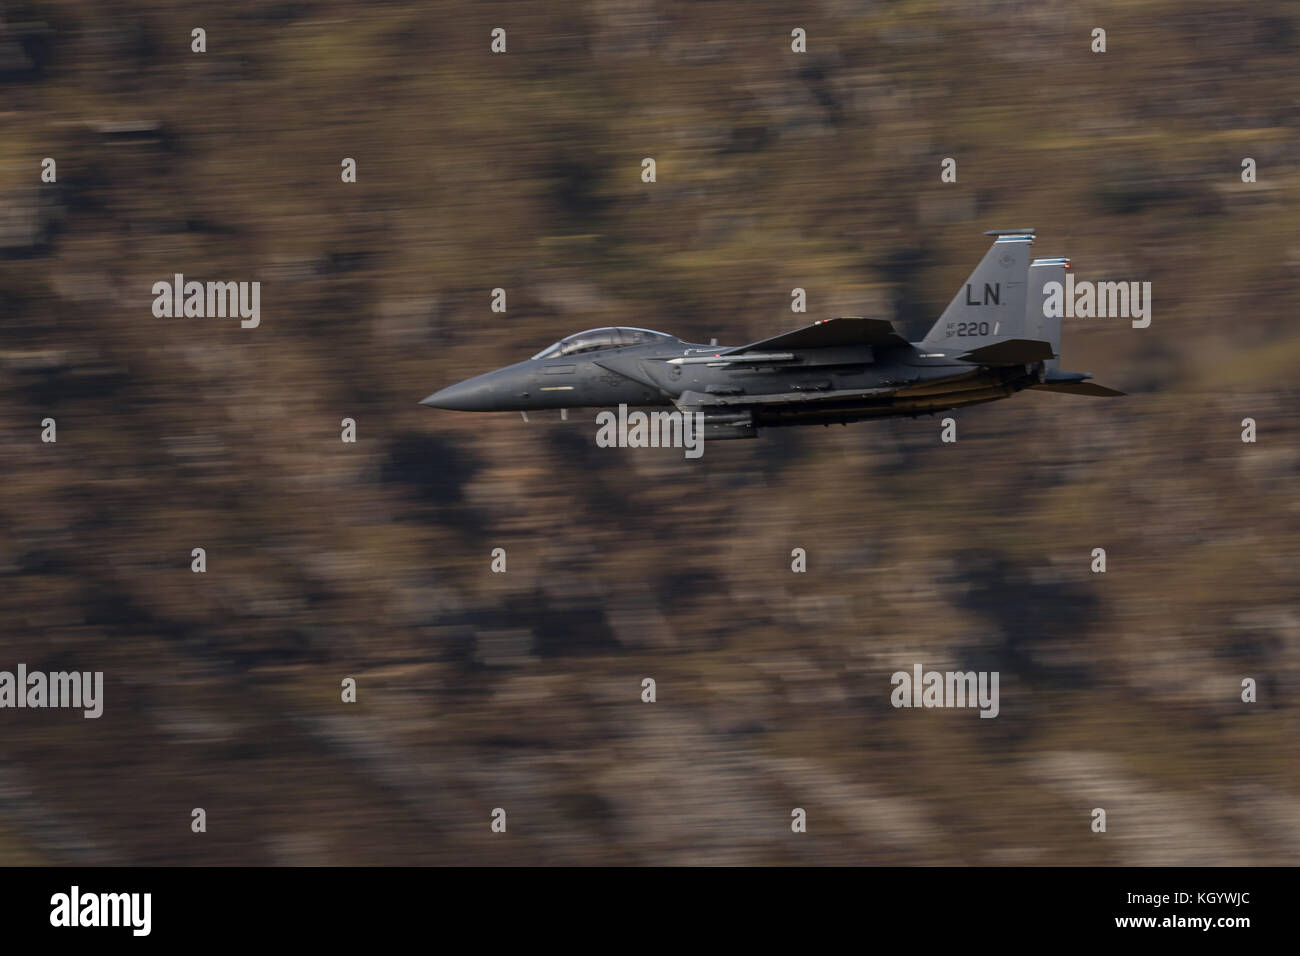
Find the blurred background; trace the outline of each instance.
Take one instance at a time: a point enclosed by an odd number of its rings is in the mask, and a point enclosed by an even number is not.
[[[1279,864],[1300,854],[1300,605],[1297,84],[1300,10],[1279,2],[704,3],[597,0],[572,4],[51,0],[6,3],[0,15],[0,669],[105,671],[105,712],[0,710],[0,864]],[[697,462],[676,451],[596,449],[594,413],[471,415],[419,407],[422,396],[592,326],[629,325],[737,345],[837,314],[892,318],[919,339],[986,250],[984,229],[1037,227],[1036,256],[1070,255],[1078,279],[1151,281],[1153,321],[1066,319],[1062,365],[1132,394],[1109,401],[1030,392],[958,413],[959,443],[939,443],[939,417],[762,432],[756,441],[709,443]],[[1000,671],[1000,715],[890,707],[890,674],[913,667]],[[151,287],[172,278],[261,282],[261,321],[153,317]],[[807,289],[808,315],[790,313],[792,288]],[[508,573],[490,572],[491,549],[507,549]],[[790,833],[793,807],[808,811],[808,833]],[[1108,833],[1091,833],[1092,808],[1108,810]],[[44,417],[57,419],[57,444],[39,441]],[[190,572],[192,548],[207,549],[207,573]],[[807,550],[807,574],[791,573],[791,549]],[[508,834],[489,832],[496,807],[508,811]],[[1258,703],[1240,702],[1244,677],[1258,681]],[[40,182],[42,158],[57,160],[57,183]],[[357,183],[340,182],[342,158],[357,160]],[[640,702],[642,678],[657,680],[657,703]],[[944,157],[957,159],[957,183],[939,181]],[[357,703],[339,701],[344,677],[358,681]],[[507,54],[489,52],[495,27],[507,30]],[[343,417],[356,419],[357,443],[339,441]],[[1258,421],[1258,443],[1240,441],[1244,417]],[[1107,549],[1108,573],[1090,572],[1095,547]],[[641,182],[642,158],[657,160],[657,183]],[[207,833],[190,832],[194,807],[207,810]],[[490,312],[495,287],[507,289],[508,312]],[[1093,28],[1107,30],[1107,53],[1091,53]],[[1257,161],[1258,183],[1240,181],[1244,157]],[[792,29],[806,30],[808,53],[791,52]]]

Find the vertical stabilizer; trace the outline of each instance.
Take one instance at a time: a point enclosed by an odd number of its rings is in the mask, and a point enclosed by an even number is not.
[[[1036,259],[1030,263],[1025,322],[1027,338],[1048,342],[1056,358],[1044,363],[1048,370],[1058,369],[1061,346],[1061,317],[1047,315],[1045,307],[1047,295],[1043,288],[1052,281],[1064,287],[1066,271],[1069,267],[1069,259],[1061,257]]]
[[[1004,340],[1030,337],[1025,327],[1027,303],[1027,285],[1033,230],[1005,230],[986,233],[996,237],[994,243],[919,345],[926,352],[965,353]]]

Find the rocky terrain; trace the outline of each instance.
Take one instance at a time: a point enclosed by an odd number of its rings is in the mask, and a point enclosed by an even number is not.
[[[0,669],[104,671],[104,713],[0,708],[0,864],[1288,864],[1300,857],[1300,474],[1297,103],[1300,14],[1284,4],[819,2],[795,13],[785,4],[595,1],[573,4],[51,0],[6,5],[0,47]],[[569,332],[613,323],[739,345],[830,315],[878,315],[920,337],[986,250],[986,228],[1036,226],[1035,255],[1069,255],[1080,279],[1152,282],[1153,320],[1066,319],[1063,363],[1130,394],[1105,401],[1032,392],[956,414],[960,440],[941,444],[939,418],[763,432],[757,441],[712,443],[697,462],[670,450],[597,449],[593,415],[465,415],[417,405],[433,389],[527,356]],[[923,667],[1001,673],[1001,713],[891,707],[891,673]],[[174,276],[261,283],[261,322],[153,315],[151,286]],[[791,314],[793,288],[807,289],[808,314]],[[807,810],[807,833],[791,833],[791,809]],[[507,834],[490,831],[493,809],[508,811]],[[1090,51],[1094,26],[1107,30],[1107,52]],[[507,30],[507,53],[490,52],[495,27]],[[791,572],[792,549],[806,549],[807,573]]]

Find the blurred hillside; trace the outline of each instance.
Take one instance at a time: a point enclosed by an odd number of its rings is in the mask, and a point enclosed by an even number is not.
[[[1300,11],[1284,3],[820,2],[796,13],[782,3],[590,2],[571,4],[51,0],[7,4],[0,29],[0,669],[104,670],[105,714],[0,709],[0,863],[223,864],[1294,863],[1300,853],[1300,495],[1297,100]],[[832,315],[885,316],[921,335],[985,251],[984,229],[1036,226],[1035,255],[1070,255],[1079,279],[1151,281],[1155,308],[1149,329],[1120,320],[1066,319],[1063,364],[1132,394],[1108,401],[1032,393],[958,413],[959,443],[940,444],[938,418],[762,432],[757,441],[712,443],[697,462],[672,451],[596,449],[594,415],[468,415],[418,407],[425,394],[595,325],[633,325],[737,345]],[[1001,716],[890,707],[891,672],[925,668],[1001,671]],[[261,321],[153,317],[151,285],[173,277],[262,282]],[[791,807],[808,810],[809,833],[790,833]],[[808,290],[808,315],[790,313],[792,288]],[[508,810],[508,835],[488,831],[494,807]],[[1108,809],[1108,833],[1090,833],[1092,807]],[[358,703],[339,702],[342,678],[358,680]],[[190,833],[192,807],[207,809],[208,833]],[[1240,702],[1242,678],[1258,680],[1259,703]],[[490,573],[491,549],[507,549],[508,573]],[[489,52],[492,28],[507,30],[508,53]],[[41,158],[57,160],[57,184],[40,182]],[[808,574],[790,572],[794,547],[808,550]],[[508,313],[489,311],[493,288],[507,289]],[[342,418],[356,419],[358,443],[339,441]],[[57,444],[39,441],[43,418],[57,419]],[[1095,26],[1106,28],[1108,53],[1089,52]],[[940,182],[942,158],[957,159],[957,183]],[[208,572],[190,572],[192,548],[206,548]],[[1095,547],[1107,549],[1108,573],[1089,572]],[[1258,162],[1258,183],[1241,183],[1242,158]],[[357,183],[340,182],[342,158],[356,158]],[[1244,417],[1258,421],[1258,443],[1239,440]],[[658,702],[640,702],[642,678],[657,680]],[[807,30],[808,53],[790,52],[793,28]],[[192,28],[206,29],[207,53],[191,53]],[[657,183],[641,182],[642,158],[657,160]]]

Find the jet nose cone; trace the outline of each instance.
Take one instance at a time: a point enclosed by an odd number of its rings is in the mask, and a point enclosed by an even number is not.
[[[443,389],[430,394],[419,401],[421,405],[432,407],[442,407],[442,402],[445,400],[450,389]]]
[[[493,389],[491,383],[481,376],[444,388],[422,399],[420,404],[441,409],[468,411],[483,411],[492,409]]]

